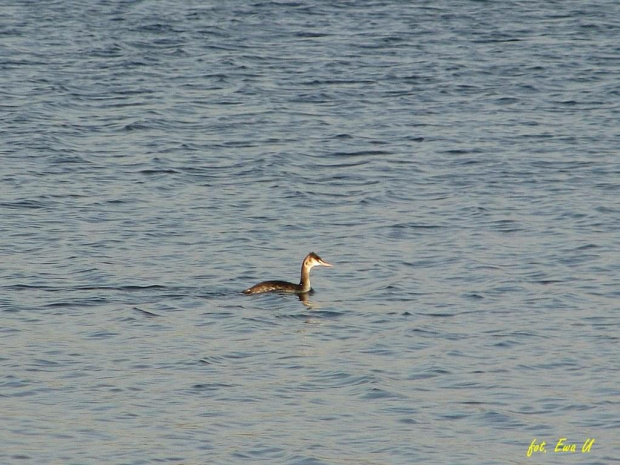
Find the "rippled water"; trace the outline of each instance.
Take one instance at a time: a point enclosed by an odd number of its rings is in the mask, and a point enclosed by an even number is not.
[[[0,407],[0,463],[230,464],[235,463],[346,464],[619,463],[620,184],[619,3],[547,2],[306,2],[5,2],[0,19],[0,158]],[[314,293],[308,302],[282,295],[245,296],[239,291],[263,279],[297,279],[302,258],[312,250],[336,266],[312,270]],[[578,446],[575,453],[553,451],[560,437]],[[533,439],[547,442],[547,453],[526,454]],[[580,450],[587,438],[596,439],[588,453]]]

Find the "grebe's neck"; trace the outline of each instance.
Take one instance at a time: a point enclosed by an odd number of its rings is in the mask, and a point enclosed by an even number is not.
[[[311,290],[310,275],[310,271],[311,267],[306,265],[306,259],[302,264],[301,271],[300,288],[300,292],[308,292]]]

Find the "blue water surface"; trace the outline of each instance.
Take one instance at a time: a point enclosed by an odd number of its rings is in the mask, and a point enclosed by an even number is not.
[[[0,458],[1,464],[377,464],[620,463],[620,131],[619,2],[602,2],[370,1],[171,2],[165,1],[5,2],[0,17]],[[302,258],[312,250],[335,266],[312,270],[314,293],[306,300],[275,294],[245,296],[240,291],[264,279],[297,280]],[[554,452],[559,439],[576,446],[576,452]],[[533,440],[547,448],[527,455]]]

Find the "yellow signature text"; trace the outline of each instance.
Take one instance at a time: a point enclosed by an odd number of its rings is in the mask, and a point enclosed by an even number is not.
[[[578,452],[577,443],[568,443],[567,438],[563,437],[558,440],[552,452],[559,453],[563,452],[568,453],[573,453]],[[535,453],[547,453],[547,442],[545,441],[538,442],[538,438],[534,438],[530,444],[527,453],[527,457],[531,456]],[[581,447],[581,453],[589,453],[595,441],[595,438],[588,438]]]

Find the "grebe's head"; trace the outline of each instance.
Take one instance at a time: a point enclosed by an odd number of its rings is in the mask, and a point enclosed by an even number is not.
[[[322,266],[330,267],[334,266],[330,264],[321,259],[318,255],[313,252],[311,252],[305,257],[303,265],[307,268],[310,269],[316,266]]]

